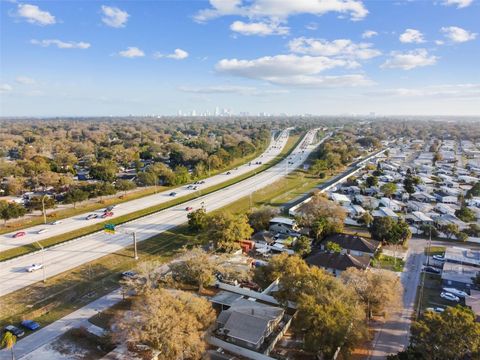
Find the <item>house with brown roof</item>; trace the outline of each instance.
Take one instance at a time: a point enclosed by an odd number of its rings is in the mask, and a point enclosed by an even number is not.
[[[371,260],[371,257],[367,255],[360,256],[356,256],[349,254],[343,253],[319,252],[306,258],[305,260],[308,264],[312,266],[316,266],[322,268],[336,276],[340,275],[344,271],[349,268],[352,267],[363,270],[365,270],[369,268]]]
[[[357,235],[354,235],[337,233],[328,236],[324,239],[320,245],[321,250],[326,251],[326,243],[331,242],[337,244],[342,248],[341,254],[349,254],[355,256],[373,256],[379,248],[381,244],[379,241],[364,238]]]

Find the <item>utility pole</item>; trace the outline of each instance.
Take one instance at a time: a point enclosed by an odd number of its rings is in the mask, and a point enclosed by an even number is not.
[[[134,251],[134,259],[137,260],[138,260],[137,245],[136,231],[131,234],[133,235]]]

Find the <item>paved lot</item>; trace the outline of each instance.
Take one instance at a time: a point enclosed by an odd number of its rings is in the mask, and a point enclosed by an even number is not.
[[[136,233],[138,242],[186,222],[188,213],[184,208],[191,207],[198,210],[203,204],[208,212],[224,207],[232,202],[245,197],[257,190],[267,186],[282,178],[285,174],[299,167],[316,146],[311,144],[314,139],[315,131],[310,131],[292,153],[290,159],[286,159],[274,166],[252,177],[223,189],[162,211],[118,226],[115,235],[106,234],[102,231],[85,236],[61,245],[47,249],[42,253],[31,254],[2,263],[0,270],[0,296],[4,295],[42,280],[43,276],[42,271],[38,271],[31,273],[25,271],[26,267],[33,263],[41,262],[45,264],[47,278],[94,260],[132,244],[132,232]]]

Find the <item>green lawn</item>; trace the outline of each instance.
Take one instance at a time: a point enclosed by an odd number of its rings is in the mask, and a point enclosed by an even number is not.
[[[383,255],[385,254],[380,254],[376,256],[375,256],[372,261],[372,266],[376,268],[379,268],[393,271],[398,272],[402,272],[404,267],[405,263],[403,259],[397,258],[392,257],[394,256]]]
[[[258,168],[242,175],[228,180],[222,183],[209,187],[205,189],[185,196],[179,197],[164,203],[127,214],[123,216],[93,225],[85,227],[40,241],[40,244],[45,248],[95,232],[103,229],[106,223],[121,224],[133,220],[146,215],[152,214],[165,209],[182,203],[221,189],[253,176],[262,171],[278,163],[286,156],[290,153],[300,140],[300,136],[291,136],[288,140],[286,145],[280,154],[273,160],[268,163],[264,164]],[[36,243],[33,243],[0,252],[0,261],[2,261],[16,257],[38,250],[40,249]]]

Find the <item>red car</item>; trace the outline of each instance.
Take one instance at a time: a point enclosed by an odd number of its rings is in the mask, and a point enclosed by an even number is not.
[[[13,235],[13,238],[17,238],[22,237],[26,235],[26,232],[22,231],[20,231]]]
[[[101,216],[101,218],[105,218],[113,216],[113,212],[109,211],[104,212]]]
[[[193,209],[193,207],[189,206],[184,209],[187,211],[192,211]]]

